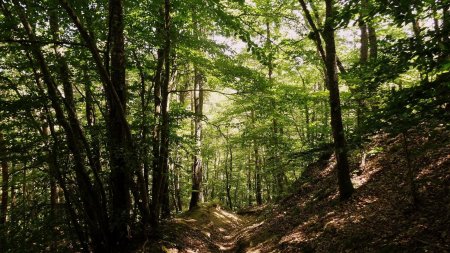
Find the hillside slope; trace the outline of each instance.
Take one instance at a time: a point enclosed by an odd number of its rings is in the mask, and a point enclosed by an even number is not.
[[[162,229],[165,236],[158,241],[145,247],[145,252],[252,252],[256,253],[271,252],[450,252],[450,132],[443,127],[428,129],[424,125],[406,133],[406,146],[402,135],[392,136],[380,133],[372,137],[371,141],[364,147],[363,156],[359,150],[351,155],[352,179],[356,189],[354,196],[347,202],[339,202],[333,156],[322,159],[308,167],[294,187],[295,192],[277,204],[247,210],[244,215],[237,215],[226,211],[215,205],[206,205],[193,212],[188,212],[166,223]],[[417,203],[412,202],[409,180],[408,167],[411,167],[417,192]],[[409,166],[406,157],[407,152],[410,161]]]
[[[402,135],[393,137],[386,134],[377,134],[365,148],[365,159],[360,155],[352,155],[353,182],[357,190],[352,199],[345,203],[338,201],[337,183],[333,168],[334,159],[323,160],[311,165],[298,183],[298,191],[281,202],[271,210],[267,210],[261,218],[261,225],[246,232],[241,238],[238,252],[450,252],[450,133],[442,127],[431,129],[422,126],[407,132],[407,149]],[[417,203],[412,205],[408,176],[408,163],[404,155],[408,153],[417,191]]]

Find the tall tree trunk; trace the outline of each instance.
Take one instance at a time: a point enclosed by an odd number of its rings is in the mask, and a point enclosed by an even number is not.
[[[360,36],[360,45],[361,43],[360,50],[360,63],[363,64],[367,63],[369,54],[369,45],[368,28],[367,24],[365,20],[365,16],[364,14],[367,6],[367,2],[366,0],[362,0],[361,5],[361,12],[359,20]]]
[[[170,19],[170,0],[164,0],[164,9],[160,11],[163,19],[163,28],[159,31],[163,33],[164,42],[159,51],[158,49],[158,65],[157,71],[161,71],[155,75],[155,105],[155,110],[160,110],[157,116],[160,120],[156,123],[160,126],[154,133],[154,140],[157,139],[159,144],[158,147],[154,146],[154,160],[152,192],[152,224],[154,227],[158,226],[159,218],[161,213],[161,209],[163,205],[163,201],[167,200],[169,196],[168,187],[168,180],[169,130],[169,120],[168,105],[169,93],[170,71],[170,55],[171,49],[170,28],[171,24]],[[170,215],[166,207],[164,211],[164,216]],[[162,71],[162,67],[164,67],[164,71]]]
[[[92,90],[92,83],[88,74],[88,70],[84,68],[83,73],[85,93],[85,111],[88,130],[91,137],[93,166],[97,172],[101,172],[101,165],[100,158],[101,160],[100,141],[100,133],[95,127],[97,123],[96,120],[96,115],[94,105],[94,96]]]
[[[262,183],[261,168],[261,164],[258,145],[257,141],[255,136],[255,139],[253,139],[253,143],[254,161],[254,166],[255,168],[254,173],[255,180],[254,178],[255,185],[254,190],[255,188],[255,197],[257,205],[262,205],[263,200],[262,199]],[[251,114],[252,124],[255,124],[256,122],[255,112],[251,110]]]
[[[366,64],[368,60],[369,52],[369,43],[368,26],[366,20],[367,18],[368,4],[367,0],[361,0],[360,7],[359,25],[360,31],[360,45],[361,43],[360,50],[360,63],[362,64]]]
[[[231,195],[231,186],[232,174],[233,158],[232,149],[231,147],[227,147],[227,153],[225,162],[225,166],[226,186],[226,194],[228,206],[230,209],[231,210],[233,209],[233,205]]]
[[[159,48],[157,55],[158,58],[156,72],[154,78],[154,111],[155,123],[154,123],[152,140],[153,146],[152,148],[153,160],[152,192],[151,221],[152,226],[156,227],[158,224],[160,209],[161,204],[159,199],[160,189],[159,191],[162,174],[159,163],[160,152],[161,138],[160,126],[161,118],[161,78],[164,61],[163,50]]]
[[[201,152],[202,138],[203,95],[203,88],[204,76],[202,72],[194,62],[194,86],[193,95],[194,127],[194,133],[195,149],[193,158],[192,173],[192,189],[190,205],[190,211],[198,205],[198,203],[203,201],[203,186],[202,188],[203,180],[203,168]],[[194,27],[193,29],[195,35],[198,39],[201,32],[198,26],[198,19],[196,14],[196,10],[193,10],[193,17]]]
[[[57,168],[56,159],[56,154],[50,147],[47,156],[48,174],[50,181],[50,208],[51,230],[52,236],[55,237],[57,236],[56,221],[58,213],[57,206],[59,201],[58,196],[58,191],[56,182],[55,178],[55,171]],[[45,120],[45,116],[41,118],[43,122],[45,122],[42,128],[42,136],[48,140],[49,136],[49,127]],[[56,240],[51,242],[50,249],[51,252],[55,252],[57,248]],[[47,144],[51,144],[48,141]]]
[[[148,117],[147,113],[150,100],[146,85],[146,76],[143,68],[140,61],[135,51],[133,55],[139,73],[140,81],[140,89],[139,91],[141,116],[140,129],[140,134],[141,136],[139,153],[140,165],[141,167],[138,175],[142,175],[142,177],[138,176],[138,184],[142,192],[143,198],[147,203],[144,205],[148,206],[149,182],[149,161],[148,157],[149,149],[149,145],[148,133],[149,135]]]
[[[408,187],[408,203],[411,207],[412,208],[416,208],[418,203],[418,197],[417,186],[415,180],[415,172],[413,162],[411,159],[411,156],[409,148],[408,141],[407,132],[406,134],[404,130],[401,135],[402,135],[402,145],[405,156],[407,168],[407,174],[406,172],[407,179],[406,179]]]
[[[370,50],[369,54],[370,60],[376,60],[378,55],[378,45],[376,31],[374,27],[373,28],[373,24],[369,23],[368,30],[369,42]]]
[[[331,123],[334,141],[335,153],[337,164],[338,181],[340,197],[343,200],[348,199],[352,194],[354,190],[350,177],[350,173],[347,155],[347,149],[344,131],[343,127],[340,100],[336,61],[336,53],[334,33],[334,5],[333,0],[326,0],[326,20],[323,33],[326,47],[326,80],[330,95],[329,99],[331,112]]]
[[[283,169],[280,165],[279,147],[278,146],[279,132],[278,134],[279,129],[277,117],[276,112],[272,119],[273,129],[272,127],[273,133],[273,140],[274,148],[272,152],[273,160],[274,161],[273,166],[274,171],[276,176],[277,188],[277,195],[280,196],[283,194],[284,190],[282,179],[284,177],[284,173]],[[273,72],[274,68],[273,63],[273,57],[272,48],[271,35],[270,22],[266,21],[266,48],[269,52],[268,63],[268,80],[271,86],[273,86]],[[277,111],[275,98],[272,98],[272,107]]]
[[[171,39],[170,35],[171,19],[170,14],[171,4],[170,0],[165,0],[164,23],[165,21],[165,42],[164,65],[164,71],[163,82],[161,88],[162,101],[161,102],[161,114],[162,118],[161,135],[161,142],[160,165],[163,173],[162,184],[161,198],[162,206],[162,217],[166,218],[170,217],[169,194],[169,188],[168,190],[169,182],[169,171],[168,167],[169,155],[169,137],[170,133],[169,124],[169,86],[171,78]]]
[[[320,56],[321,57],[324,62],[325,60],[325,51],[322,45],[322,41],[320,32],[316,25],[304,0],[298,0],[301,6],[306,19],[307,20],[314,37],[313,38]]]
[[[181,175],[179,166],[176,164],[174,164],[174,186],[175,200],[177,204],[178,210],[180,213],[183,209],[182,203],[181,190],[180,179]]]
[[[0,216],[0,226],[5,224],[6,223],[8,204],[8,196],[9,174],[9,169],[7,161],[7,156],[8,152],[7,152],[4,138],[2,132],[0,132],[0,150],[1,158],[0,156],[1,161],[2,177],[2,183],[1,187],[2,191],[1,201]]]
[[[64,198],[64,205],[67,211],[70,221],[68,221],[69,225],[71,222],[77,236],[83,252],[88,252],[88,241],[80,223],[79,217],[76,213],[75,209],[75,205],[73,203],[73,199],[76,198],[73,193],[68,190],[66,180],[63,176],[61,171],[58,165],[58,143],[60,143],[60,140],[57,135],[55,128],[54,122],[52,121],[49,108],[48,109],[45,105],[44,109],[46,113],[46,126],[48,126],[47,133],[46,131],[42,131],[43,137],[48,138],[48,129],[50,130],[51,136],[53,140],[53,144],[48,146],[48,151],[47,159],[48,157],[49,170],[53,177],[58,183],[62,190]]]
[[[322,44],[322,39],[320,38],[325,36],[322,31],[318,29],[316,25],[304,0],[298,0],[300,4],[305,15],[305,17],[310,27],[313,34],[313,39],[315,43],[320,56],[325,63],[326,58],[325,51]],[[337,56],[336,55],[336,59],[337,65],[341,73],[346,73],[346,71],[343,65]],[[313,2],[310,2],[311,5],[313,5]]]
[[[369,55],[369,45],[368,26],[366,22],[367,4],[368,6],[367,0],[361,0],[360,7],[359,25],[360,31],[360,57],[359,61],[361,65],[367,64]],[[363,99],[357,96],[356,101],[357,105],[356,112],[356,119],[357,129],[360,129],[362,121],[362,114],[364,110],[364,103]]]
[[[198,68],[194,65],[194,109],[194,126],[195,152],[193,157],[192,174],[192,188],[191,199],[189,209],[191,210],[199,205],[197,204],[202,201],[203,197],[202,191],[202,187],[203,169],[201,153],[202,129],[203,100],[203,85],[204,79],[203,75]]]
[[[248,206],[251,206],[253,201],[252,196],[253,195],[252,188],[252,169],[251,171],[252,165],[251,167],[252,161],[252,156],[250,153],[248,157],[247,170],[247,201]]]
[[[101,200],[100,204],[103,210],[106,210],[106,196],[104,192],[103,184],[99,178],[100,164],[99,160],[92,153],[91,148],[82,130],[80,122],[77,115],[73,89],[71,81],[69,67],[65,57],[61,54],[61,50],[58,45],[54,45],[54,52],[57,59],[58,75],[63,85],[64,96],[63,101],[64,102],[68,117],[68,121],[72,129],[76,139],[80,141],[80,145],[84,148],[89,163],[94,173],[96,191],[100,193]],[[50,12],[50,28],[53,39],[56,41],[60,40],[59,22],[56,9]],[[93,142],[96,146],[95,142]]]
[[[134,152],[131,148],[131,142],[128,138],[127,128],[121,118],[122,114],[126,115],[126,94],[127,92],[125,80],[125,57],[124,34],[123,0],[109,0],[109,10],[111,45],[111,66],[110,70],[111,84],[118,96],[118,100],[109,98],[108,118],[107,123],[110,145],[111,188],[112,196],[112,215],[111,220],[113,241],[119,245],[124,245],[128,234],[128,225],[130,221],[130,210],[131,206],[130,187],[131,176],[135,169],[131,165],[130,152]]]
[[[95,208],[102,200],[95,190],[90,180],[84,164],[83,144],[81,140],[77,139],[74,131],[78,131],[78,129],[73,130],[65,116],[59,100],[57,88],[43,54],[38,44],[32,44],[30,48],[33,55],[41,71],[42,77],[47,87],[47,91],[53,107],[55,111],[57,119],[65,131],[68,142],[68,146],[73,156],[74,163],[75,177],[80,194],[80,198],[85,209],[86,218],[86,222],[89,228],[93,247],[99,250],[104,250],[108,247],[108,227],[106,222],[107,216],[106,210],[102,208]],[[23,8],[23,4],[16,0],[12,0],[16,8],[25,31],[29,39],[33,41],[37,41],[33,28],[29,22]],[[4,12],[5,16],[8,14]]]

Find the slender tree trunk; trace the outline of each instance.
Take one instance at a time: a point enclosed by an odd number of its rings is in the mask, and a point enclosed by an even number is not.
[[[226,192],[227,200],[230,210],[234,209],[233,208],[233,205],[231,195],[231,189],[232,173],[233,159],[232,148],[230,147],[228,147],[227,158],[225,161],[225,165],[226,185]]]
[[[376,31],[372,24],[369,23],[368,30],[369,41],[370,51],[370,60],[376,60],[378,55],[378,45]]]
[[[104,250],[107,246],[108,236],[107,225],[105,223],[107,216],[106,210],[102,208],[93,208],[101,203],[101,199],[95,190],[90,180],[84,164],[83,145],[80,140],[75,137],[76,135],[67,120],[58,98],[58,91],[42,52],[38,45],[32,45],[30,49],[41,71],[43,80],[47,86],[47,91],[53,107],[55,110],[57,120],[62,126],[66,134],[69,148],[73,154],[74,166],[76,177],[77,186],[80,191],[80,198],[85,209],[86,217],[86,222],[89,228],[93,246],[98,250]],[[13,0],[14,4],[17,10],[25,31],[30,40],[36,41],[36,36],[32,27],[28,20],[21,3],[17,0]]]
[[[252,165],[251,167],[252,162],[252,158],[251,154],[248,155],[247,170],[247,201],[248,206],[251,206],[253,201],[252,196],[253,195],[252,188],[252,169],[251,171]]]
[[[111,219],[113,239],[115,243],[120,245],[125,243],[128,233],[128,225],[130,221],[130,211],[131,207],[130,186],[131,176],[135,169],[131,165],[130,152],[134,152],[131,148],[131,140],[128,139],[128,133],[126,127],[121,119],[122,113],[126,115],[126,95],[127,91],[125,81],[125,57],[124,34],[123,0],[109,0],[110,17],[111,57],[111,64],[110,73],[112,86],[115,90],[118,97],[118,101],[110,98],[108,112],[108,129],[110,145],[111,186],[112,198],[112,215]]]
[[[94,105],[94,96],[92,92],[92,83],[90,80],[87,69],[84,69],[84,74],[83,72],[84,77],[85,99],[85,110],[87,125],[92,142],[92,158],[94,162],[94,167],[97,171],[101,172],[101,165],[100,158],[101,160],[100,141],[100,136],[99,132],[95,127],[97,123],[96,120],[96,115]]]
[[[370,37],[368,31],[369,28],[366,21],[368,8],[368,4],[367,0],[361,0],[360,9],[359,25],[360,31],[360,64],[363,65],[367,64],[369,57],[369,43]],[[357,129],[361,129],[363,111],[365,110],[365,103],[363,98],[356,96],[356,101],[357,105],[356,112]]]
[[[133,54],[139,74],[140,80],[140,89],[139,91],[141,116],[140,129],[141,138],[140,145],[140,152],[139,156],[141,169],[138,173],[138,184],[142,194],[145,202],[145,206],[149,207],[149,161],[148,157],[149,149],[149,141],[148,136],[149,132],[148,119],[148,114],[147,116],[149,102],[148,93],[146,86],[146,76],[136,53],[137,52],[133,52]]]
[[[198,206],[198,203],[202,201],[203,197],[202,191],[202,187],[203,169],[201,153],[202,127],[203,101],[203,74],[197,69],[199,68],[194,67],[194,98],[194,130],[195,148],[195,152],[193,157],[192,174],[192,189],[190,205],[190,210]]]
[[[400,135],[402,135],[402,144],[405,155],[406,162],[407,166],[407,171],[406,176],[407,174],[408,193],[409,197],[408,199],[409,203],[413,209],[414,208],[417,207],[418,202],[418,198],[417,187],[415,181],[415,176],[413,164],[411,160],[411,157],[408,145],[408,140],[407,136],[405,132],[404,132]]]
[[[360,57],[360,63],[363,64],[367,63],[368,59],[368,48],[369,50],[368,43],[368,37],[367,26],[364,22],[364,24],[360,25],[361,34],[361,38]]]
[[[360,50],[360,63],[362,64],[366,64],[368,60],[369,52],[369,45],[368,26],[366,20],[367,4],[367,0],[361,0],[360,10],[359,25],[361,35],[360,36],[360,45],[361,43]]]
[[[152,141],[153,145],[152,149],[153,159],[153,166],[152,189],[152,204],[151,209],[152,215],[151,220],[152,226],[156,227],[158,223],[160,211],[160,207],[159,194],[160,194],[159,187],[162,175],[162,172],[159,165],[160,150],[161,140],[160,128],[161,114],[161,79],[163,64],[164,63],[163,50],[159,48],[158,53],[158,58],[156,71],[154,79],[154,108],[155,124],[154,122]]]
[[[347,149],[342,119],[337,72],[336,61],[336,52],[334,34],[334,8],[333,0],[326,0],[326,20],[323,33],[326,46],[326,61],[325,63],[327,71],[326,76],[326,80],[330,95],[331,123],[334,141],[336,159],[337,163],[338,181],[340,197],[343,200],[348,199],[352,194],[354,190],[350,177],[350,173],[347,155]]]
[[[1,161],[2,177],[2,187],[1,185],[2,193],[1,199],[0,218],[0,226],[5,224],[6,222],[8,206],[8,196],[9,174],[9,169],[7,160],[7,156],[8,152],[7,152],[4,138],[2,132],[0,132],[0,150],[1,158],[0,156]]]
[[[169,136],[169,120],[168,105],[169,93],[170,71],[170,54],[171,50],[170,27],[170,0],[164,0],[164,7],[161,11],[163,22],[163,26],[161,30],[164,40],[163,44],[158,52],[158,65],[157,71],[161,71],[155,76],[155,110],[161,109],[158,116],[159,120],[159,130],[154,132],[154,140],[157,139],[159,144],[158,147],[154,146],[154,165],[152,191],[152,225],[157,228],[158,222],[161,212],[161,208],[166,205],[163,202],[168,199],[168,174]],[[163,216],[170,216],[170,211],[165,208]],[[164,71],[162,71],[162,67],[164,67]]]
[[[162,118],[161,137],[161,142],[160,165],[163,173],[162,184],[161,198],[162,204],[162,216],[166,218],[170,217],[169,196],[168,188],[169,172],[168,168],[169,148],[169,89],[171,69],[170,66],[171,44],[170,31],[171,21],[170,12],[171,4],[170,0],[165,0],[165,10],[164,14],[165,28],[165,36],[164,71],[163,82],[161,88],[162,101],[161,102],[161,114]]]
[[[315,43],[320,56],[324,62],[326,57],[324,48],[323,48],[321,36],[325,40],[324,36],[325,36],[322,31],[318,29],[316,25],[304,0],[298,0],[300,4],[305,15],[305,17],[313,33],[313,39]],[[336,55],[336,59],[337,65],[341,73],[346,73],[346,71],[342,63]],[[311,5],[313,5],[313,2],[310,2]]]
[[[174,173],[174,186],[175,196],[175,200],[179,209],[178,211],[180,212],[183,210],[181,194],[180,177],[180,169],[176,164],[174,167],[175,172]]]
[[[58,191],[56,182],[55,178],[55,170],[57,169],[57,165],[55,161],[57,160],[55,151],[54,153],[50,147],[47,156],[48,174],[50,181],[50,218],[52,223],[51,226],[51,232],[53,237],[57,236],[56,220],[58,216],[57,209],[57,205],[59,201],[58,196]],[[44,123],[42,130],[42,136],[47,139],[49,138],[49,127],[47,123]],[[57,248],[56,240],[51,242],[50,251],[55,252]],[[45,122],[45,117],[42,118],[43,122]],[[46,143],[50,144],[49,142]]]
[[[263,200],[262,199],[262,182],[260,160],[259,151],[257,146],[255,142],[254,144],[254,148],[255,170],[255,185],[256,201],[257,205],[262,205]]]
[[[316,44],[317,49],[322,60],[325,61],[325,51],[322,45],[322,41],[320,32],[316,25],[304,0],[298,0],[301,6],[305,16],[306,20],[307,20],[312,32],[314,37],[314,41]]]
[[[100,166],[99,157],[97,158],[92,153],[91,148],[82,130],[81,124],[78,118],[76,110],[76,106],[74,98],[74,93],[71,81],[69,66],[65,57],[61,54],[61,50],[58,45],[54,45],[54,52],[58,61],[57,65],[59,78],[63,85],[64,96],[63,100],[68,116],[68,121],[75,137],[80,142],[80,146],[84,148],[85,152],[84,152],[94,173],[95,182],[94,186],[99,194],[101,202],[99,203],[104,211],[106,209],[106,196],[104,192],[103,184],[99,177]],[[59,41],[60,39],[59,32],[60,34],[59,22],[56,9],[50,12],[50,28],[52,36],[55,41]],[[87,104],[92,101],[88,101]],[[99,150],[93,150],[96,152]],[[94,142],[95,145],[98,145]]]
[[[51,119],[49,108],[44,107],[46,114],[46,118],[48,129],[50,130],[51,136],[53,140],[53,144],[48,147],[48,160],[49,168],[50,172],[54,178],[58,183],[62,190],[64,198],[64,205],[68,213],[69,219],[68,223],[73,225],[75,232],[77,236],[83,252],[88,252],[88,240],[83,230],[79,220],[79,216],[76,214],[75,207],[72,201],[75,198],[72,193],[68,190],[66,182],[58,165],[58,143],[60,143],[60,139],[58,137],[56,132],[54,123]],[[41,133],[47,138],[47,133],[44,131]]]

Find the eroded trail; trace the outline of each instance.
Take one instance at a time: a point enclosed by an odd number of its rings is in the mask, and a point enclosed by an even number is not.
[[[166,236],[159,241],[158,245],[155,245],[153,252],[186,252],[240,252],[240,241],[243,235],[250,229],[258,224],[257,216],[251,212],[241,215],[236,214],[225,210],[217,205],[207,205],[190,212],[185,213],[165,224]]]
[[[412,207],[408,197],[410,193],[405,155],[402,148],[402,135],[392,136],[383,133],[373,136],[371,142],[365,148],[367,153],[375,147],[383,147],[384,150],[366,157],[352,157],[353,180],[357,190],[351,200],[345,202],[339,201],[337,185],[334,167],[335,161],[334,156],[328,155],[311,164],[303,171],[302,176],[293,186],[294,191],[277,203],[246,210],[239,215],[225,210],[214,204],[204,204],[196,210],[185,213],[163,224],[160,232],[161,238],[140,252],[225,252],[250,253],[281,252],[285,253],[316,252],[449,252],[450,195],[448,193],[450,182],[448,170],[450,166],[450,132],[445,129],[435,129],[434,136],[429,136],[426,130],[409,132],[411,150],[421,150],[414,158],[416,175],[414,181],[417,186],[419,203]],[[359,164],[358,159],[365,159]]]
[[[207,207],[202,207],[192,212],[187,213],[183,216],[176,219],[176,222],[184,223],[190,227],[198,230],[211,240],[211,243],[215,245],[216,249],[211,252],[235,252],[239,250],[239,246],[238,244],[240,237],[246,229],[248,227],[252,226],[255,221],[256,223],[256,217],[252,215],[240,215],[227,211],[216,205],[214,205]]]

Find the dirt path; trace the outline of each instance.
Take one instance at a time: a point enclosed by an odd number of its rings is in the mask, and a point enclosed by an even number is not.
[[[206,235],[217,248],[217,251],[211,251],[214,252],[236,252],[238,249],[238,241],[247,227],[252,226],[255,221],[256,223],[256,217],[251,215],[239,215],[225,210],[218,206],[213,206],[202,208],[190,213],[187,213],[185,217],[181,217],[176,220],[179,222],[184,222],[190,225],[190,227],[195,228],[199,230]]]
[[[190,212],[185,213],[165,224],[165,231],[162,231],[166,236],[159,241],[157,245],[152,245],[153,250],[149,252],[165,252],[176,253],[185,252],[189,253],[194,252],[231,253],[240,251],[240,241],[249,229],[258,224],[257,219],[255,214],[248,213],[244,215],[240,215],[227,211],[216,205],[207,205]]]

